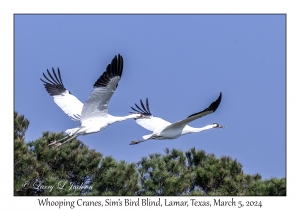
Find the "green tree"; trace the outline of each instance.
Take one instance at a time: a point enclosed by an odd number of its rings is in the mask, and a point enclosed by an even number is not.
[[[55,186],[51,191],[47,189],[41,190],[40,195],[86,195],[92,192],[92,182],[93,176],[96,172],[101,159],[103,155],[93,150],[91,150],[81,142],[75,139],[68,144],[65,144],[57,148],[47,146],[52,141],[64,137],[62,133],[55,134],[57,133],[44,132],[42,137],[35,141],[28,143],[32,152],[36,154],[37,161],[43,164],[46,169],[40,173],[39,180],[44,186]]]
[[[286,179],[284,178],[279,178],[281,179],[275,178],[269,178],[271,179],[261,180],[257,180],[251,183],[248,188],[247,193],[246,191],[245,195],[252,196],[256,195],[265,196],[286,196]]]
[[[158,153],[149,155],[149,158],[143,157],[141,161],[137,164],[141,179],[141,183],[142,187],[137,193],[137,195],[146,195],[148,196],[153,195],[157,196],[170,195],[183,195],[189,191],[194,176],[194,172],[189,168],[186,163],[186,159],[183,152],[178,150],[173,149],[170,153],[170,149],[166,149],[166,155],[164,156]]]
[[[124,161],[118,162],[111,157],[105,157],[103,158],[101,153],[91,150],[81,142],[75,139],[68,143],[57,148],[49,147],[48,144],[52,141],[63,137],[62,133],[59,134],[44,132],[43,137],[28,144],[33,148],[32,150],[36,155],[38,161],[44,163],[48,170],[42,175],[43,184],[47,186],[56,186],[65,183],[64,190],[58,189],[54,189],[50,193],[48,189],[43,191],[43,195],[47,194],[48,195],[133,195],[138,188],[137,184],[138,180],[138,174],[134,164],[128,164]]]
[[[197,151],[193,148],[185,153],[188,160],[189,165],[195,173],[195,176],[193,181],[192,190],[194,191],[194,195],[198,190],[198,193],[202,193],[204,195],[243,195],[247,191],[247,187],[252,181],[257,180],[262,178],[259,174],[251,175],[244,175],[241,164],[236,160],[232,160],[232,158],[227,156],[223,156],[217,159],[214,154],[206,154],[204,150]]]
[[[25,115],[20,115],[16,112],[14,112],[14,195],[34,195],[34,191],[23,186],[33,181],[39,176],[37,169],[39,164],[35,157],[34,153],[29,151],[28,145],[24,142],[25,138],[25,134],[27,130],[29,125],[29,121],[23,116]]]
[[[118,162],[111,157],[102,157],[102,154],[90,149],[77,139],[72,140],[72,141],[57,148],[47,146],[51,141],[64,137],[63,133],[58,133],[44,132],[41,138],[26,144],[24,141],[26,131],[29,125],[29,121],[22,115],[15,114],[15,125],[14,129],[15,145],[15,175],[14,179],[15,185],[15,195],[133,195],[138,189],[138,173],[133,163],[128,164],[124,161]],[[48,186],[54,186],[50,190]]]
[[[214,154],[206,154],[205,151],[193,148],[185,152],[174,149],[166,149],[164,156],[160,154],[153,154],[149,155],[149,158],[145,157],[137,164],[141,179],[141,189],[136,193],[139,195],[202,195],[227,196],[246,195],[286,195],[286,185],[285,178],[280,179],[274,178],[267,180],[261,180],[261,175],[257,174],[252,175],[244,174],[242,166],[238,161],[226,156],[216,158]]]
[[[116,160],[109,156],[102,159],[94,180],[94,186],[96,190],[93,195],[103,195],[108,196],[112,195],[123,196],[127,196],[134,195],[139,188],[138,183],[139,179],[139,175],[134,164],[133,163],[129,164],[124,161],[117,162]]]
[[[175,149],[165,149],[165,154],[155,153],[143,158],[135,164],[122,161],[116,161],[112,156],[105,157],[100,153],[90,149],[77,139],[72,141],[57,148],[47,146],[51,141],[64,137],[63,133],[44,132],[39,139],[25,144],[25,134],[30,123],[24,116],[14,112],[14,195],[103,195],[107,196],[116,195],[120,196],[125,195],[167,196],[196,195],[234,196],[239,195],[282,196],[286,195],[286,178],[274,178],[263,180],[259,174],[250,175],[243,172],[241,163],[228,156],[217,157],[213,154],[208,154],[204,151],[193,148],[185,152]],[[48,188],[53,185],[52,189]]]

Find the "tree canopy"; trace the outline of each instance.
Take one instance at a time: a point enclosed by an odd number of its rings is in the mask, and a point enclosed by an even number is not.
[[[222,196],[249,195],[266,196],[277,195],[282,196],[286,195],[286,178],[274,178],[262,180],[261,175],[257,174],[250,175],[243,172],[241,163],[228,156],[217,157],[213,154],[208,154],[204,151],[193,148],[185,152],[175,148],[171,149],[166,148],[164,154],[155,153],[141,159],[136,163],[128,163],[124,161],[117,161],[112,157],[108,156],[104,157],[100,152],[90,149],[80,141],[76,139],[57,148],[49,147],[48,144],[55,139],[64,137],[64,133],[43,132],[41,137],[34,141],[25,143],[25,134],[29,126],[29,121],[23,116],[14,111],[14,191],[15,195],[83,195],[116,195],[120,196],[124,195],[169,196],[181,195],[190,196],[195,195],[210,196],[208,195]]]

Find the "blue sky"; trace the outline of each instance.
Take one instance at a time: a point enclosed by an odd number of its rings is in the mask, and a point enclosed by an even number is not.
[[[130,142],[151,133],[130,120],[115,124],[99,133],[78,137],[90,148],[120,160],[135,162],[151,153],[162,153],[166,147],[180,149],[185,151],[193,147],[204,150],[217,156],[231,156],[243,165],[244,172],[250,174],[259,173],[265,178],[286,176],[286,58],[285,15],[280,15],[15,15],[14,86],[14,109],[27,117],[31,121],[26,137],[28,141],[41,137],[43,131],[60,132],[78,125],[62,112],[45,90],[40,80],[42,73],[51,68],[60,68],[64,85],[80,100],[84,102],[92,89],[93,84],[103,72],[107,65],[116,54],[120,53],[124,59],[124,68],[122,77],[117,90],[110,101],[109,113],[118,116],[128,115],[131,106],[148,97],[152,114],[171,122],[175,122],[204,109],[219,96],[219,92],[223,93],[222,101],[216,112],[191,123],[193,127],[202,127],[217,121],[227,129],[214,129],[184,136],[174,140],[152,141],[130,146]]]

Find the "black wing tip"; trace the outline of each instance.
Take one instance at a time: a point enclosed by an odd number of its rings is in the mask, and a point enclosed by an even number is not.
[[[211,112],[212,112],[212,113],[216,111],[220,104],[222,97],[222,92],[220,92],[220,94],[217,100],[211,103],[209,107],[204,110],[193,114],[189,116],[188,117],[188,118],[199,114],[203,112],[208,112],[206,111]]]
[[[108,64],[105,72],[103,72],[103,73],[95,83],[93,87],[103,87],[107,86],[111,78],[112,78],[116,76],[122,77],[123,67],[123,57],[119,54],[117,55],[115,55],[110,64]]]
[[[49,78],[43,73],[45,79],[44,81],[41,77],[40,80],[45,83],[44,84],[46,91],[52,96],[59,95],[64,92],[66,91],[66,89],[63,84],[61,77],[59,68],[57,68],[57,75],[53,67],[52,68],[53,75],[50,73],[48,69],[47,70],[47,71]],[[58,74],[58,78],[57,76]]]
[[[211,103],[209,107],[203,111],[210,111],[215,112],[219,106],[221,102],[222,96],[222,92],[220,92],[220,94],[217,100]]]
[[[112,68],[107,68],[107,70],[106,70],[108,74],[113,77],[114,76],[119,76],[121,77],[123,69],[123,58],[119,53],[118,55],[114,55],[116,56],[112,59],[111,64],[108,65],[108,66],[110,65],[111,67]]]
[[[148,97],[146,100],[147,104],[146,102],[147,106],[145,107],[141,98],[140,100],[141,108],[136,104],[135,103],[136,108],[131,107],[131,109],[138,113],[140,113],[146,116],[152,116],[152,115],[149,108],[148,101]]]
[[[53,75],[48,71],[50,70],[48,69],[47,68],[47,72],[49,76],[51,79],[51,80],[47,78],[48,77],[44,74],[46,73],[43,73],[44,78],[50,82],[55,82],[61,84],[63,83],[61,82],[63,81],[59,80],[58,81],[52,78],[54,77],[52,76],[57,77],[56,73],[54,69],[54,67],[52,67]],[[60,75],[60,71],[58,67],[57,70],[58,75]],[[49,83],[47,82],[46,82],[40,78],[42,82],[43,81],[45,83]]]
[[[220,94],[217,100],[210,105],[209,108],[210,110],[210,107],[213,112],[219,107],[222,97],[222,92],[220,92]]]

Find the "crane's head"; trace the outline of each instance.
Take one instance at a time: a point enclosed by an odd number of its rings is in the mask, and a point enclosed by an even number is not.
[[[214,128],[225,128],[225,127],[217,123],[214,123],[212,124]]]

